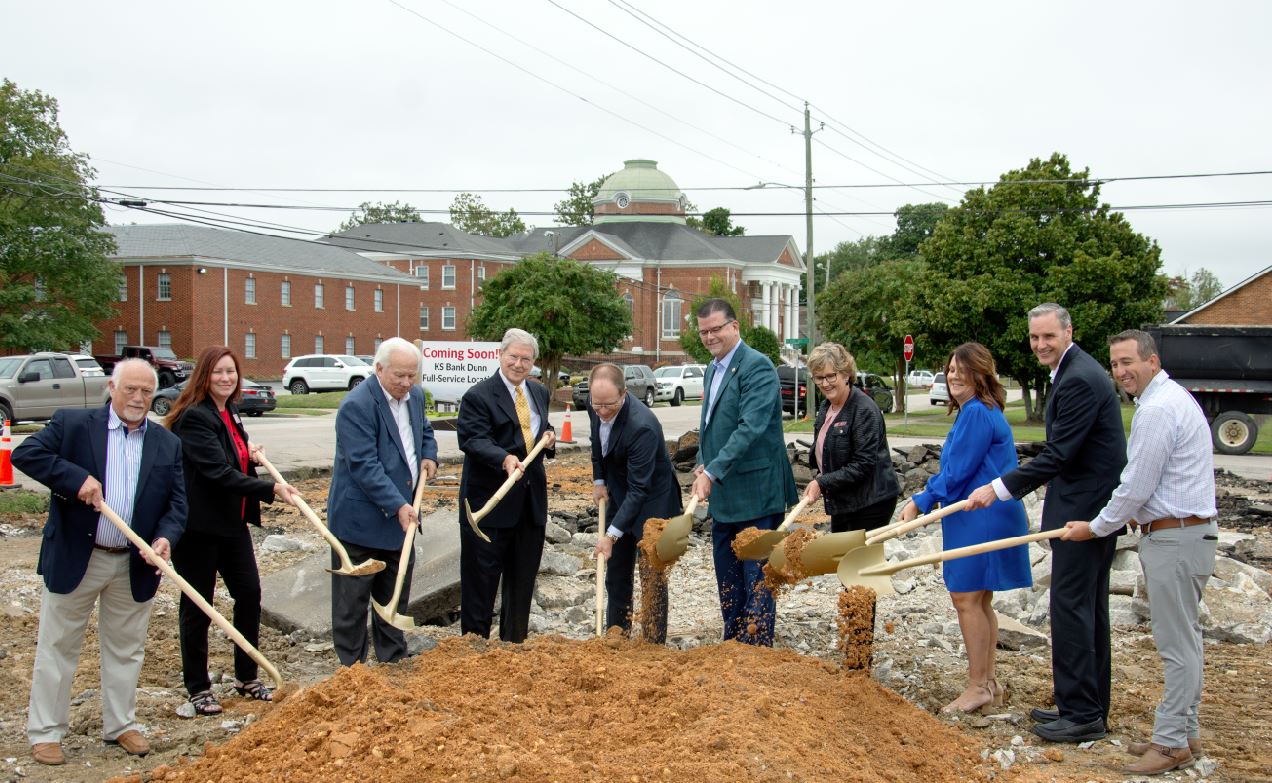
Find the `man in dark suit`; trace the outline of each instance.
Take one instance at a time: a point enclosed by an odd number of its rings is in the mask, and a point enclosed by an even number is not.
[[[721,604],[724,638],[765,646],[772,646],[776,608],[772,594],[763,586],[762,561],[739,561],[731,546],[738,533],[746,528],[773,529],[779,524],[786,508],[798,502],[797,492],[784,441],[779,380],[772,361],[740,340],[740,327],[731,305],[723,299],[709,299],[697,311],[700,339],[713,357],[705,375],[698,460],[692,494],[710,500],[713,558]]]
[[[499,372],[471,387],[463,396],[456,425],[458,445],[465,455],[459,497],[461,537],[461,632],[489,637],[496,591],[502,586],[499,632],[502,641],[521,642],[527,637],[530,607],[544,542],[547,517],[546,472],[541,458],[526,466],[522,461],[546,431],[549,438],[543,457],[554,457],[555,434],[548,420],[549,394],[544,386],[526,381],[538,355],[538,340],[524,329],[508,329],[502,340]],[[492,540],[484,541],[471,528],[465,516],[465,499],[474,510],[480,509],[516,469],[522,468],[525,474],[481,523],[481,530]]]
[[[607,530],[600,531],[595,553],[607,559],[606,587],[608,596],[606,624],[630,630],[633,570],[638,557],[637,545],[643,534],[646,518],[668,518],[682,511],[679,483],[675,477],[660,422],[643,402],[627,394],[623,370],[616,365],[604,362],[593,369],[590,379],[590,422],[594,501],[608,500]],[[652,570],[643,554],[639,555],[642,589],[652,592],[641,600],[652,616],[639,617],[645,640],[658,644],[666,643],[667,589],[665,576]]]
[[[1038,361],[1051,369],[1052,387],[1045,413],[1047,441],[1043,450],[1035,459],[971,493],[969,509],[985,507],[1000,499],[1019,498],[1047,483],[1041,529],[1063,528],[1069,520],[1094,518],[1110,499],[1126,461],[1126,441],[1117,394],[1107,372],[1073,341],[1070,314],[1058,304],[1046,303],[1029,312],[1029,340]],[[1052,583],[1050,593],[1053,682],[1057,710],[1034,709],[1032,715],[1039,723],[1032,732],[1051,741],[1080,742],[1105,737],[1110,702],[1111,680],[1110,628],[1108,607],[1109,575],[1116,548],[1116,536],[1085,541],[1052,541]]]
[[[437,444],[425,414],[423,392],[417,384],[420,360],[418,348],[401,338],[390,338],[381,344],[374,359],[375,373],[349,392],[339,407],[336,422],[336,451],[328,501],[328,525],[355,563],[372,557],[387,564],[383,571],[367,576],[332,575],[332,604],[333,646],[343,666],[366,661],[368,653],[367,616],[371,597],[384,606],[391,600],[406,531],[419,522],[412,502],[417,482],[433,478],[437,469]],[[371,619],[376,659],[387,664],[407,656],[405,634],[373,612]],[[407,606],[415,553],[410,554],[399,603]],[[333,549],[332,568],[338,568],[341,562]]]
[[[183,531],[187,512],[180,440],[145,417],[158,384],[154,370],[142,360],[118,362],[109,382],[111,404],[94,410],[58,410],[47,427],[26,439],[12,454],[13,463],[28,476],[48,487],[52,494],[37,570],[44,580],[27,730],[36,762],[53,765],[66,763],[60,742],[68,730],[70,692],[87,623],[95,604],[98,611],[103,737],[133,755],[144,755],[151,750],[136,721],[136,687],[144,656],[144,646],[152,600],[159,583],[158,571],[99,510],[104,500],[165,562]]]

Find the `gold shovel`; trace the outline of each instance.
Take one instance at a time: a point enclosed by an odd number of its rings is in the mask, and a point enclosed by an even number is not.
[[[692,529],[693,521],[693,513],[701,499],[697,495],[693,495],[682,514],[670,518],[656,543],[656,552],[658,557],[663,563],[670,564],[680,557],[687,550],[688,542],[688,537]]]
[[[878,578],[886,579],[890,583],[889,576],[903,570],[919,566],[938,563],[1027,544],[1032,542],[1061,537],[1066,531],[1065,527],[1033,534],[1000,539],[909,559],[895,563],[882,563],[856,569],[844,567],[846,560],[841,562],[839,573],[840,580],[846,586],[861,584],[874,587],[874,580]]]
[[[415,522],[409,526],[406,532],[393,593],[387,606],[382,606],[372,599],[373,609],[384,621],[402,630],[412,630],[417,627],[413,617],[397,612],[405,576],[413,549],[413,540],[419,524],[419,515],[424,489],[428,482],[425,478],[423,463],[421,462],[418,482],[413,501],[415,516]]]
[[[385,562],[375,559],[368,559],[357,565],[353,565],[345,548],[302,498],[296,496],[294,503],[304,516],[318,531],[336,553],[341,562],[341,567],[337,569],[325,568],[330,573],[352,576],[364,576],[374,574],[384,570]],[[266,469],[277,483],[286,483],[281,475],[263,453],[257,452],[253,458]]]
[[[604,594],[605,574],[607,559],[598,552],[596,556],[597,560],[595,594],[595,633],[599,637],[604,636],[604,609],[603,602]],[[603,497],[598,504],[599,521],[598,526],[598,534],[603,537],[606,533],[606,512],[607,500]]]
[[[479,522],[502,500],[511,489],[524,475],[524,469],[516,468],[503,484],[478,511],[473,512],[467,497],[464,501],[466,516],[473,531],[481,538],[487,542],[492,541],[478,526]],[[526,467],[532,462],[547,445],[549,434],[545,431],[536,444],[521,462]]]
[[[789,534],[787,530],[794,520],[806,507],[813,500],[806,495],[792,509],[777,529],[765,532],[737,550],[735,554],[741,560],[763,560],[769,557],[772,552]]]

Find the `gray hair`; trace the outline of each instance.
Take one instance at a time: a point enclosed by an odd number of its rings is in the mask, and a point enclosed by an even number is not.
[[[533,358],[537,359],[539,355],[539,347],[537,339],[534,335],[524,330],[517,328],[509,328],[504,334],[501,343],[501,354],[506,352],[513,343],[528,345],[533,349]]]
[[[1050,302],[1040,305],[1030,310],[1027,317],[1031,320],[1041,317],[1049,313],[1055,313],[1062,330],[1071,327],[1072,322],[1068,310],[1056,303]]]
[[[820,368],[827,367],[835,372],[847,375],[849,384],[855,384],[857,377],[857,369],[854,357],[840,344],[832,342],[825,342],[813,349],[807,362],[807,366],[811,372],[817,372]]]
[[[383,341],[377,349],[374,358],[374,364],[383,368],[387,367],[390,355],[395,352],[408,352],[413,356],[417,366],[421,360],[420,350],[412,343],[402,337],[392,337]]]
[[[1141,330],[1135,329],[1130,329],[1123,331],[1108,338],[1108,343],[1110,347],[1118,343],[1126,341],[1134,341],[1136,344],[1138,357],[1142,360],[1147,360],[1153,355],[1158,353],[1157,347],[1151,335]]]
[[[151,374],[156,390],[159,388],[159,382],[157,373],[153,365],[140,358],[128,358],[114,364],[110,379],[112,384],[118,388],[124,370],[128,367],[137,366],[146,368]]]

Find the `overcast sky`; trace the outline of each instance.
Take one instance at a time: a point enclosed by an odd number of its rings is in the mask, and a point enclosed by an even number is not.
[[[453,193],[262,193],[147,190],[141,186],[208,185],[242,188],[550,189],[618,170],[628,158],[654,158],[701,209],[794,214],[735,218],[753,234],[791,234],[805,248],[802,190],[734,190],[763,181],[803,187],[804,149],[788,125],[802,125],[802,98],[815,105],[814,174],[819,186],[987,180],[1058,150],[1099,178],[1272,170],[1271,2],[786,2],[650,0],[434,0],[146,2],[40,2],[1,0],[0,75],[56,97],[72,146],[92,157],[101,184],[152,198],[348,207],[366,200],[405,200],[423,209],[446,210]],[[1271,206],[1127,211],[1132,226],[1161,243],[1166,272],[1209,268],[1228,286],[1272,264]],[[1272,175],[1108,183],[1102,197],[1113,206],[1272,200]],[[957,198],[962,189],[928,186],[817,190],[816,210],[889,213],[901,204]],[[889,215],[815,217],[814,250],[894,228]],[[347,214],[315,210],[251,210],[209,206],[218,212],[320,231],[333,230]],[[479,193],[492,208],[549,213],[561,193]],[[111,206],[109,222],[168,222],[166,218]],[[707,62],[701,46],[754,74],[736,79]],[[551,214],[526,214],[528,224],[552,226]]]

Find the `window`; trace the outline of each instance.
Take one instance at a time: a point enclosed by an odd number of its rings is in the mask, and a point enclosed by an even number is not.
[[[345,353],[351,355],[355,353],[355,337],[351,335],[346,337],[345,344]]]
[[[374,352],[378,352],[380,347],[383,342],[383,338],[377,337],[374,341]]]
[[[347,311],[351,311],[355,310],[355,288],[351,284],[345,287],[345,306]]]
[[[429,307],[425,306],[421,306],[419,312],[419,329],[423,331],[430,329],[429,322]]]
[[[291,285],[290,281],[284,281],[281,283],[280,298],[280,302],[282,306],[289,307],[291,306]]]
[[[126,276],[121,276],[118,292],[118,302],[128,302],[128,285]]]
[[[53,374],[54,378],[61,379],[72,379],[76,377],[75,373],[68,359],[60,358],[54,358],[52,361]]]
[[[248,332],[245,336],[245,340],[244,357],[248,359],[252,359],[256,358],[256,334]]]
[[[415,275],[417,278],[420,288],[425,289],[429,288],[429,267],[425,264],[421,264],[415,268]]]
[[[165,272],[158,273],[157,298],[158,301],[171,301],[171,287],[170,274]]]
[[[160,330],[157,335],[157,347],[171,349],[172,341],[172,337],[170,331],[166,330]]]
[[[245,279],[245,303],[253,305],[256,304],[256,280],[252,276]]]
[[[673,290],[665,295],[662,308],[662,314],[661,335],[662,339],[677,339],[680,334],[683,302],[678,293]]]
[[[54,377],[50,359],[34,359],[29,361],[23,371],[25,373],[33,373],[37,374],[39,380],[50,380]]]
[[[314,305],[315,309],[324,309],[324,285],[320,283],[314,285]]]
[[[476,277],[479,284],[485,282],[486,278],[486,270],[484,266],[478,266],[476,272]]]
[[[314,353],[319,354],[323,354],[325,351],[324,337],[321,335],[316,335],[314,343]]]
[[[686,368],[685,377],[690,378],[700,378],[704,377],[703,371],[697,367],[691,366]]]
[[[280,353],[282,359],[291,358],[291,337],[288,333],[281,336]]]
[[[374,310],[377,312],[383,312],[384,308],[383,303],[383,290],[378,288],[374,290],[373,295]]]
[[[114,332],[114,349],[113,353],[117,355],[122,354],[124,348],[128,343],[127,332],[123,330],[118,330]]]
[[[442,307],[442,330],[454,330],[456,327],[456,308],[452,307]]]
[[[442,271],[442,289],[454,289],[456,286],[456,268],[452,265],[444,265]]]

